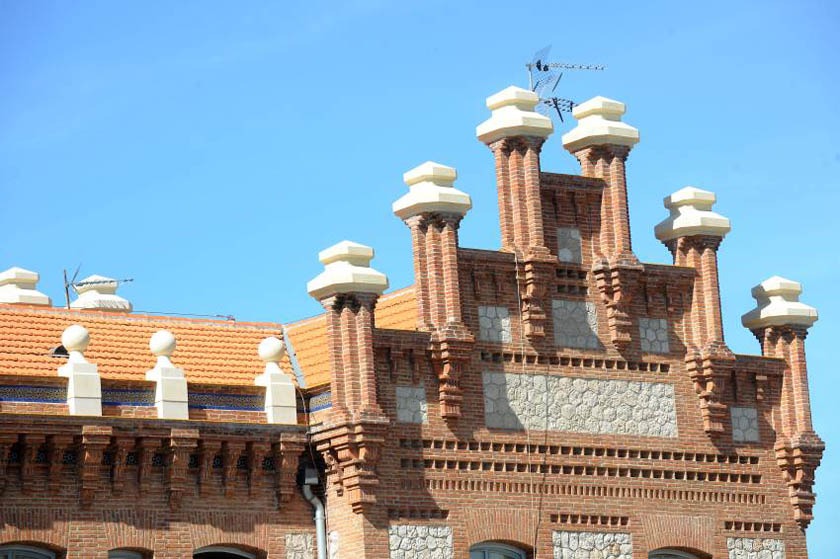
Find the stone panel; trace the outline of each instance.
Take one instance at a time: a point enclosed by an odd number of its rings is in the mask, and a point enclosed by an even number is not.
[[[427,403],[425,390],[423,387],[405,386],[396,386],[396,401],[397,421],[403,423],[427,423]]]
[[[479,339],[485,341],[511,343],[511,324],[508,308],[499,306],[478,306],[479,326],[480,326],[479,335]]]
[[[727,539],[728,559],[785,559],[785,552],[784,543],[778,539],[750,538],[745,538],[729,537]]]
[[[398,525],[389,527],[390,559],[453,559],[453,541],[451,528],[447,526]]]
[[[669,352],[669,335],[668,320],[662,319],[639,317],[639,332],[642,352],[664,354]]]
[[[677,428],[674,390],[671,384],[618,380],[587,379],[530,374],[483,372],[485,423],[489,428],[552,430],[592,433],[666,437],[677,437]]]
[[[557,228],[558,259],[562,262],[573,263],[582,263],[581,239],[579,228]]]
[[[554,559],[632,559],[632,539],[630,533],[597,532],[558,531],[554,531],[552,536],[554,552]]]
[[[733,440],[740,442],[759,442],[758,416],[756,407],[731,407],[730,409],[732,424]]]
[[[572,300],[557,299],[552,301],[554,330],[556,345],[563,347],[589,349],[600,349],[601,345],[597,335],[597,318],[595,304],[591,302]]]
[[[300,533],[293,533],[285,535],[286,559],[315,559],[314,538],[312,534]]]

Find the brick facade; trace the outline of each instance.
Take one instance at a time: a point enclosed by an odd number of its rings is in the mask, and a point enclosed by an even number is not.
[[[37,545],[67,557],[106,558],[109,549],[136,549],[156,558],[188,557],[202,546],[227,545],[267,558],[312,556],[313,513],[296,486],[301,461],[322,469],[331,558],[467,558],[476,544],[498,542],[521,550],[531,558],[647,558],[654,550],[675,549],[699,558],[760,557],[806,559],[805,530],[811,518],[813,476],[824,447],[811,425],[804,343],[807,329],[791,324],[755,329],[763,356],[736,355],[726,347],[720,313],[717,254],[722,236],[691,235],[668,241],[675,265],[641,264],[631,250],[625,168],[631,146],[607,143],[575,149],[582,176],[541,172],[539,156],[544,137],[511,134],[488,142],[496,167],[502,237],[501,251],[461,248],[457,229],[465,212],[427,211],[405,218],[414,255],[415,287],[389,299],[389,309],[411,309],[402,323],[377,309],[378,294],[345,288],[320,297],[326,313],[318,322],[307,321],[308,338],[291,336],[305,377],[314,378],[315,361],[323,362],[330,382],[305,387],[300,425],[268,425],[263,411],[225,406],[190,406],[189,421],[159,420],[147,405],[104,401],[102,418],[68,416],[63,402],[2,401],[0,543]],[[190,381],[190,393],[246,398],[262,394],[255,386]],[[103,390],[149,390],[140,380],[103,380]],[[31,376],[17,384],[62,388],[61,379]],[[14,368],[0,370],[10,385]]]

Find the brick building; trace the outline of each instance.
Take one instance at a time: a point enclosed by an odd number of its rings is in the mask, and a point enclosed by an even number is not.
[[[404,174],[409,191],[394,203],[394,212],[409,228],[414,261],[415,285],[386,294],[387,277],[370,267],[372,248],[346,241],[321,252],[324,271],[307,286],[325,310],[317,317],[286,325],[137,315],[107,277],[84,279],[71,309],[57,308],[37,288],[38,275],[15,267],[0,275],[0,558],[312,558],[629,559],[656,558],[805,559],[805,530],[812,517],[813,477],[825,447],[811,426],[804,341],[817,312],[799,301],[800,284],[774,276],[752,290],[758,305],[742,319],[759,340],[761,356],[736,355],[725,344],[721,318],[716,253],[730,222],[712,210],[715,194],[687,186],[664,199],[668,214],[654,231],[674,256],[673,266],[640,263],[631,247],[625,164],[639,132],[621,120],[625,105],[599,96],[575,108],[576,127],[561,139],[582,166],[580,176],[542,172],[539,152],[553,125],[536,111],[534,94],[512,86],[486,100],[492,115],[476,129],[495,161],[502,243],[500,251],[459,247],[458,226],[472,205],[469,195],[455,188],[456,170],[430,161]]]

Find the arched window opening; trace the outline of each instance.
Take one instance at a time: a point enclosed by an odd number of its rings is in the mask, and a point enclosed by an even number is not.
[[[699,559],[698,556],[682,551],[674,549],[661,549],[653,551],[649,554],[649,559]]]
[[[55,559],[55,553],[45,549],[21,545],[9,545],[7,546],[0,546],[0,559]]]
[[[505,544],[488,542],[475,545],[470,549],[470,559],[527,559],[527,555],[525,551]]]
[[[258,559],[256,554],[230,547],[222,546],[208,546],[196,550],[193,555],[194,559]]]

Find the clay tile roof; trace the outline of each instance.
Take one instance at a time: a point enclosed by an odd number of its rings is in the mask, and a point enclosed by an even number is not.
[[[159,329],[167,329],[176,336],[177,348],[172,359],[184,372],[189,382],[232,385],[253,385],[255,377],[263,371],[264,365],[257,353],[258,343],[267,336],[282,337],[282,325],[271,323],[249,323],[215,320],[204,320],[38,307],[26,307],[0,304],[0,375],[57,377],[57,370],[66,360],[50,357],[51,350],[59,345],[63,330],[73,324],[81,324],[89,330],[91,340],[84,357],[96,364],[103,379],[144,380],[146,371],[154,367],[155,359],[148,347],[150,336]]]
[[[329,365],[326,352],[326,320],[324,314],[287,325],[286,333],[305,378],[307,388],[313,388],[330,383]],[[380,328],[404,330],[414,330],[416,326],[416,299],[413,285],[382,296],[378,301],[375,313],[376,327]]]
[[[62,332],[72,324],[82,324],[90,331],[91,342],[85,353],[86,358],[97,365],[101,378],[119,380],[144,380],[146,371],[154,367],[155,359],[149,349],[149,339],[154,332],[165,328],[176,336],[177,348],[172,358],[175,365],[183,369],[189,382],[230,385],[253,385],[255,377],[263,371],[264,364],[257,355],[258,344],[267,336],[283,337],[283,326],[277,323],[254,323],[90,311],[0,304],[0,375],[57,377],[57,369],[66,361],[50,356],[51,351],[59,345]],[[287,326],[286,334],[294,350],[298,366],[308,388],[329,384],[329,366],[326,354],[326,324],[324,314]],[[378,328],[409,330],[415,329],[416,305],[413,286],[381,296],[375,312]],[[280,366],[291,374],[293,368],[287,354]]]

